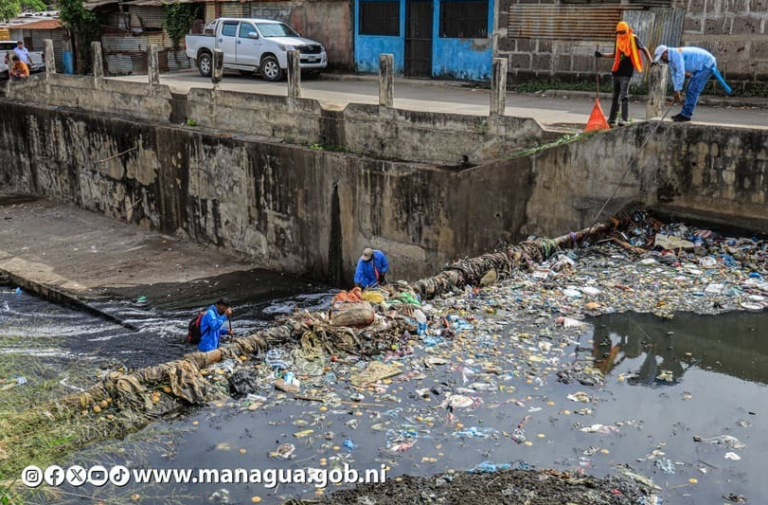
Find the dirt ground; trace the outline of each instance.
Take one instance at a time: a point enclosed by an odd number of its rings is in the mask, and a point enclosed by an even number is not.
[[[341,505],[410,505],[415,504],[498,505],[636,505],[642,503],[654,504],[652,498],[644,496],[640,490],[625,481],[613,478],[597,479],[590,477],[567,479],[565,474],[554,471],[508,470],[490,473],[460,473],[449,475],[426,477],[405,476],[399,479],[391,479],[382,484],[363,485],[353,489],[336,491],[319,501],[293,501],[285,505],[307,505],[311,503],[319,503]]]

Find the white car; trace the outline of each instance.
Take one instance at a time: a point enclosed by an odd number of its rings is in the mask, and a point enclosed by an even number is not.
[[[208,25],[205,30],[206,35],[187,35],[185,39],[187,56],[195,61],[201,75],[209,77],[213,70],[212,57],[214,48],[223,50],[224,69],[238,70],[243,73],[253,73],[258,71],[264,80],[275,81],[282,79],[288,66],[287,52],[294,49],[300,51],[300,67],[302,71],[318,73],[327,67],[327,54],[321,43],[302,37],[289,26],[279,21],[264,19],[240,18],[219,18]]]

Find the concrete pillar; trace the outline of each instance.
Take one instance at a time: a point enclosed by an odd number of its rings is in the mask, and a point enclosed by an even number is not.
[[[299,98],[301,95],[301,82],[300,59],[300,52],[297,50],[289,50],[287,55],[288,57],[288,71],[287,75],[288,91],[288,98]]]
[[[661,65],[650,66],[648,70],[648,100],[646,106],[646,119],[657,118],[662,117],[665,104],[665,96],[667,85],[668,70],[667,65],[659,64]]]
[[[392,108],[394,105],[394,58],[393,54],[380,54],[379,61],[379,105],[383,107]]]
[[[159,59],[158,57],[159,49],[157,45],[151,44],[148,48],[148,82],[150,86],[155,85],[159,85],[160,83]]]
[[[223,51],[219,49],[214,49],[212,57],[212,67],[213,65],[211,76],[212,83],[214,84],[214,88],[217,88],[218,83],[222,80],[223,76]]]
[[[101,42],[95,41],[91,43],[92,63],[92,70],[94,81],[94,85],[96,89],[101,89],[103,82],[104,72]]]
[[[52,39],[44,39],[45,47],[45,58],[46,78],[52,74],[56,74],[55,57],[54,47]]]
[[[494,58],[492,64],[491,98],[490,111],[490,116],[503,116],[506,105],[507,77],[508,61],[504,58]]]

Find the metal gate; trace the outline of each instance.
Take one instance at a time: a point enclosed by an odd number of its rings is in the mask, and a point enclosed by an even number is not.
[[[433,4],[431,0],[408,0],[406,6],[405,66],[405,74],[409,77],[431,77],[432,61],[433,21]]]

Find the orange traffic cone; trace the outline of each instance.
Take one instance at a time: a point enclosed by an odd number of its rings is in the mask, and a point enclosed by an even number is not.
[[[584,131],[586,132],[611,129],[607,122],[600,104],[599,99],[595,99],[595,103]]]
[[[595,103],[584,131],[586,132],[610,129],[605,117],[599,101],[599,84],[598,61],[599,60],[595,59],[596,96]],[[599,46],[598,46],[595,53],[597,56],[598,52]]]

